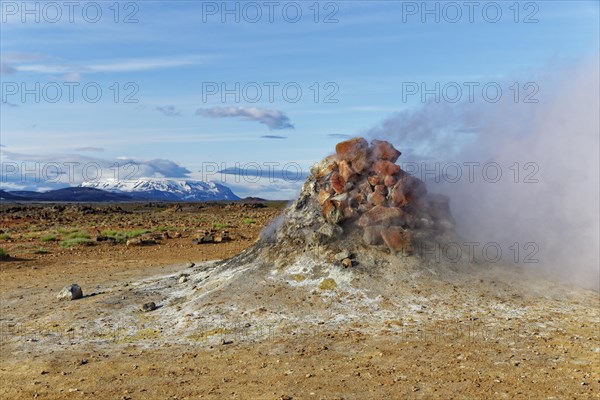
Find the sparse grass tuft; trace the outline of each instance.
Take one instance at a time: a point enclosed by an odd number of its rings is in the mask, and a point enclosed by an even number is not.
[[[129,239],[141,236],[145,234],[150,232],[149,230],[141,229],[136,229],[132,230],[126,231],[106,230],[101,232],[102,235],[113,238],[119,243],[125,243]]]
[[[0,240],[5,241],[11,240],[11,236],[10,235],[6,233],[2,233],[1,235],[0,233]]]
[[[9,255],[4,248],[0,248],[0,259],[10,258],[9,257]]]
[[[149,230],[143,229],[133,229],[135,230],[126,231],[126,234],[128,238],[133,238],[138,237],[150,232]]]
[[[221,229],[230,228],[230,225],[221,223],[213,223],[213,228],[217,229]]]
[[[52,242],[57,241],[57,236],[53,234],[46,234],[41,237],[41,241],[44,242]]]
[[[49,251],[42,247],[38,248],[34,253],[35,254],[50,254],[50,251]]]
[[[83,232],[78,231],[68,234],[65,238],[66,240],[75,239],[90,239],[90,235],[87,234]]]
[[[94,241],[88,238],[82,237],[78,237],[76,238],[71,238],[63,240],[60,244],[61,246],[66,248],[80,245],[84,245],[89,246],[94,245]]]
[[[62,235],[64,235],[73,234],[71,233],[79,232],[79,229],[77,228],[72,228],[68,229],[64,228],[58,228],[56,232]]]
[[[249,218],[245,218],[244,220],[243,218],[243,223],[247,225],[254,224],[257,222],[255,219]]]

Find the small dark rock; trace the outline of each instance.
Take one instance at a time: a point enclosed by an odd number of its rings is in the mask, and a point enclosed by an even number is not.
[[[153,302],[149,302],[142,305],[141,310],[144,312],[149,312],[155,310],[157,307],[155,303]]]

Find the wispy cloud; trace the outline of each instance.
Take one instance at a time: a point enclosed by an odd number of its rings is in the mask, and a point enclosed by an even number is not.
[[[202,59],[196,56],[178,56],[180,57],[164,58],[138,59],[132,59],[113,62],[94,64],[87,66],[88,69],[94,72],[132,72],[150,70],[169,68],[193,65],[201,63]]]
[[[254,121],[267,125],[272,130],[294,129],[294,127],[291,123],[289,117],[281,111],[277,110],[254,107],[211,107],[213,108],[203,109],[204,108],[197,109],[196,114],[206,117],[217,118],[241,118],[245,120]]]
[[[266,139],[286,139],[288,138],[284,136],[272,135],[264,135],[260,137]]]
[[[346,134],[328,134],[327,136],[331,138],[342,139],[350,138],[353,136]]]
[[[76,151],[89,152],[104,152],[105,150],[104,148],[100,147],[87,146],[85,147],[80,147],[75,149]]]
[[[56,58],[43,56],[38,54],[16,53],[2,54],[3,62],[1,66],[1,70],[2,74],[7,74],[19,72],[25,72],[47,74],[63,74],[75,80],[79,80],[81,74],[135,72],[181,67],[200,64],[207,61],[208,57],[193,56],[187,55],[156,58],[121,59],[96,62],[68,62]]]
[[[171,117],[177,116],[181,116],[181,114],[179,110],[177,110],[175,106],[171,105],[167,105],[163,106],[159,106],[154,109],[162,113],[163,115]]]

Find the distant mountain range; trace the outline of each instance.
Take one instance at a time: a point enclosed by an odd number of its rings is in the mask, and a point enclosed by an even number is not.
[[[240,200],[228,187],[217,183],[187,180],[181,180],[145,178],[129,181],[108,180],[93,182],[86,182],[78,187],[72,187],[44,192],[24,191],[8,191],[0,190],[0,199],[10,201],[70,201],[93,202],[128,201],[201,201]]]
[[[53,201],[60,202],[65,201],[94,202],[127,201],[135,201],[136,199],[129,195],[113,193],[93,188],[71,187],[44,192],[26,191],[12,191],[8,192],[0,189],[0,200],[13,201]]]

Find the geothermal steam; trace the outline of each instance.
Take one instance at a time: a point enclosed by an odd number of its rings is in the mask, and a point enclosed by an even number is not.
[[[417,109],[396,114],[368,133],[370,137],[392,141],[404,151],[402,167],[438,191],[449,195],[458,230],[465,238],[480,243],[479,252],[485,243],[498,243],[505,260],[536,266],[596,289],[599,285],[599,135],[599,96],[598,59],[578,66],[556,69],[537,78],[539,103],[524,103],[522,94],[519,102],[514,102],[513,93],[506,91],[498,103],[473,102],[460,104],[428,103]],[[508,82],[501,87],[508,88],[513,82]],[[498,169],[502,175],[498,180]]]

